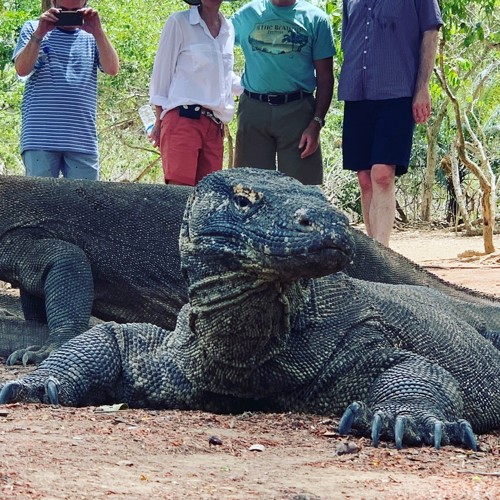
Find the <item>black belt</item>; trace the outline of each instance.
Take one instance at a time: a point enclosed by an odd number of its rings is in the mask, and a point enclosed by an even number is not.
[[[305,98],[310,96],[313,94],[302,91],[299,91],[291,93],[281,94],[264,94],[254,93],[249,91],[245,89],[244,93],[251,98],[259,101],[264,102],[270,105],[280,105],[284,104]]]

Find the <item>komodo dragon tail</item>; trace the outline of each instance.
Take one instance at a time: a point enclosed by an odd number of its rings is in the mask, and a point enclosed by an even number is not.
[[[423,286],[434,289],[456,299],[478,305],[499,307],[500,300],[494,296],[479,292],[453,284],[442,279],[398,253],[380,244],[360,231],[352,228],[355,245],[355,254],[352,263],[343,271],[350,276],[362,280],[393,284],[401,284]]]

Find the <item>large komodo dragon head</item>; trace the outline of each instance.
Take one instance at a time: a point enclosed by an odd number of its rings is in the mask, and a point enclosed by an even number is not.
[[[180,237],[182,270],[188,285],[189,303],[189,326],[203,345],[207,357],[203,379],[217,383],[213,372],[207,377],[213,366],[229,365],[243,368],[259,364],[272,358],[287,342],[287,333],[296,314],[295,308],[301,307],[303,295],[309,293],[306,283],[306,278],[315,278],[338,272],[350,262],[354,246],[346,217],[328,202],[319,188],[302,184],[277,172],[251,169],[237,169],[211,175],[198,186],[187,205]]]
[[[329,203],[319,188],[315,186],[304,186],[299,182],[278,172],[247,168],[216,173],[208,177],[195,191],[188,201],[180,237],[180,248],[183,271],[191,288],[197,287],[206,276],[222,280],[242,271],[259,281],[271,281],[290,282],[302,278],[318,277],[337,272],[345,267],[351,260],[354,246],[346,217]]]

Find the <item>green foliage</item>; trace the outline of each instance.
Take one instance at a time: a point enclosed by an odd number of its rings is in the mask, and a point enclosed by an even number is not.
[[[22,173],[22,166],[18,151],[20,123],[19,111],[22,97],[22,88],[17,79],[11,63],[12,54],[15,47],[20,29],[25,20],[39,14],[40,3],[31,1],[5,1],[0,6],[0,108],[1,112],[0,131],[2,139],[0,143],[0,173]]]
[[[446,40],[450,40],[453,32],[459,32],[465,35],[463,39],[463,45],[468,48],[476,41],[483,41],[487,35],[485,29],[483,22],[478,22],[477,19],[488,19],[493,15],[500,5],[499,0],[443,0],[440,3],[444,24],[443,28]],[[472,10],[476,15],[470,16]]]
[[[140,180],[150,182],[163,182],[158,153],[147,141],[137,113],[138,108],[148,100],[149,81],[160,34],[166,18],[175,11],[186,9],[187,5],[181,0],[161,0],[157,2],[126,2],[118,0],[90,0],[90,4],[99,11],[103,25],[119,54],[122,71],[116,76],[99,75],[98,132],[100,144],[101,172],[103,180],[134,180],[146,169],[150,169]],[[485,67],[495,59],[495,52],[485,56],[481,47],[500,43],[497,15],[500,0],[441,0],[440,4],[445,22],[446,46],[446,70],[448,80],[461,99],[467,101],[473,79],[469,74],[475,67]],[[24,172],[19,154],[20,111],[23,85],[17,78],[10,60],[22,25],[27,19],[36,19],[40,14],[40,0],[4,0],[0,7],[0,131],[2,139],[0,143],[0,168],[3,172],[20,174]],[[322,148],[325,165],[325,186],[331,198],[348,211],[360,214],[359,191],[355,174],[342,170],[341,144],[342,104],[334,97],[322,134]],[[419,194],[426,158],[427,147],[424,127],[417,127],[414,149],[409,174],[398,181],[398,199],[410,218],[418,214]],[[498,127],[500,86],[498,74],[489,81],[482,98],[475,106],[476,115],[488,138],[487,149],[495,156],[500,150],[500,132]],[[328,13],[332,21],[337,51],[335,70],[336,82],[342,61],[340,42],[342,14],[342,0],[319,0],[315,3]],[[454,124],[451,113],[446,119],[438,138],[438,150],[442,156],[448,152],[450,142],[454,136]],[[446,97],[436,79],[430,84],[435,110]],[[224,1],[221,8],[228,17],[247,1]],[[241,74],[245,63],[238,47],[235,52],[235,70]],[[229,124],[230,135],[235,136],[235,120]],[[435,209],[437,214],[441,209],[438,203],[446,201],[440,194]],[[494,168],[500,168],[500,159],[493,158]]]

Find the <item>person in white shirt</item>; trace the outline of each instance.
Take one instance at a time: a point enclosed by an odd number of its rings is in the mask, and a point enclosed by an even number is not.
[[[224,125],[232,119],[234,112],[233,94],[242,93],[238,77],[233,73],[234,53],[234,29],[219,10],[222,0],[184,0],[192,5],[188,10],[172,14],[167,20],[163,28],[154,64],[150,85],[150,103],[155,106],[157,120],[150,135],[151,144],[160,147],[165,182],[173,184],[194,185],[207,174],[221,169],[223,164],[223,149]]]

